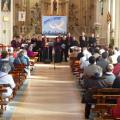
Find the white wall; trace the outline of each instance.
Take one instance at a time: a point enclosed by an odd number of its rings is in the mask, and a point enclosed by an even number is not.
[[[11,8],[10,12],[2,12],[1,9],[1,0],[0,1],[0,43],[7,45],[9,45],[12,39],[13,35],[13,0],[11,0]],[[4,17],[7,17],[8,21],[4,21]]]

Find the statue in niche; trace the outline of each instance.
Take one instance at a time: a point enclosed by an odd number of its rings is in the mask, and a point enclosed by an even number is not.
[[[55,0],[53,2],[53,13],[57,11],[57,1]]]

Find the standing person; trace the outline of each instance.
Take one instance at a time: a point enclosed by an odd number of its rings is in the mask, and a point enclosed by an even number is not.
[[[16,36],[16,38],[15,36],[11,42],[11,45],[14,49],[21,48],[21,38],[18,36]]]
[[[61,44],[62,53],[61,57],[61,61],[63,61],[63,57],[66,63],[67,62],[68,54],[68,50],[69,48],[68,43],[66,39],[66,36],[64,36]]]
[[[36,44],[37,39],[36,38],[34,34],[31,39],[31,44]]]
[[[88,40],[89,46],[90,47],[96,47],[96,38],[94,33],[93,32],[90,38],[89,36],[89,42]]]
[[[73,38],[70,33],[68,33],[66,38],[69,49],[72,45],[73,39]]]
[[[16,41],[16,36],[14,36],[12,41],[11,42],[11,46],[14,48],[16,48],[16,44],[17,40]]]
[[[56,63],[62,62],[61,61],[61,55],[62,53],[61,42],[59,38],[56,38],[56,40],[54,44],[55,56],[54,55],[55,58],[54,59]]]
[[[20,36],[17,36],[16,39],[16,46],[14,47],[19,48],[21,48],[21,43],[22,45]]]
[[[89,46],[88,45],[87,37],[86,37],[84,32],[82,32],[82,36],[79,37],[80,45],[81,48]]]
[[[50,56],[51,58],[50,54],[49,41],[50,40],[45,37],[47,36],[45,36],[42,41],[42,62],[49,63],[51,62]]]
[[[42,52],[41,54],[42,42],[42,36],[41,35],[37,37],[39,38],[37,38],[34,46],[33,49],[34,52],[38,52],[37,58],[38,56],[38,61],[42,61],[41,60],[42,55],[41,57]]]
[[[73,40],[71,46],[78,46],[78,41],[77,41],[75,36],[74,35]]]

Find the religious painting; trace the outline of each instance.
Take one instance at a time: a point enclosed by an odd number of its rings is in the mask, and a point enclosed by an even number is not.
[[[1,11],[4,12],[9,12],[11,7],[11,0],[1,0]]]

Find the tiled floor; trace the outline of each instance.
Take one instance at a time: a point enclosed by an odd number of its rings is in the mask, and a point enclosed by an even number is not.
[[[16,100],[12,102],[11,107],[12,105],[16,106],[12,108],[9,116],[8,118],[7,113],[5,117],[8,120],[8,119],[13,120],[84,120],[84,106],[80,103],[80,99],[79,92],[77,88],[69,67],[70,66],[66,64],[62,64],[56,65],[56,69],[55,70],[53,65],[50,65],[38,64],[35,69],[32,73],[32,75],[27,81],[27,82],[22,91],[22,92],[17,93],[19,94],[19,98],[16,98]]]

